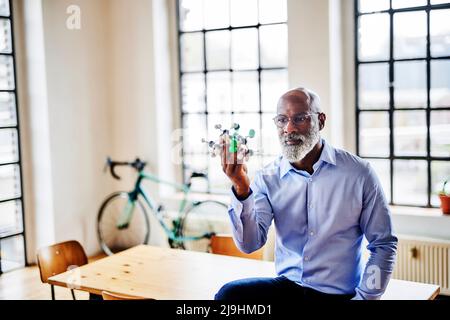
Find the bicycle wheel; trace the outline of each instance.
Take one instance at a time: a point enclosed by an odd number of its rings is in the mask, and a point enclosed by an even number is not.
[[[186,212],[181,222],[181,235],[184,237],[199,237],[207,233],[232,233],[228,216],[228,207],[226,204],[216,201],[208,200],[193,204]],[[198,240],[188,240],[184,241],[183,245],[186,250],[205,252],[209,252],[210,238],[203,238]]]
[[[129,201],[129,196],[127,192],[117,192],[109,196],[102,204],[99,211],[97,221],[97,232],[99,241],[102,249],[106,254],[110,255],[137,245],[148,243],[150,232],[150,222],[146,210],[140,201],[136,200],[134,205],[130,222],[126,228],[119,229],[117,225],[119,218],[123,213]]]

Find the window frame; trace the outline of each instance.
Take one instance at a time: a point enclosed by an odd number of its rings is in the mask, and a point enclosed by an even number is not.
[[[211,28],[205,29],[204,25],[202,29],[191,31],[185,31],[181,30],[180,11],[180,0],[176,0],[176,20],[177,42],[178,82],[179,88],[178,92],[181,129],[185,129],[184,122],[186,115],[204,115],[206,119],[206,138],[209,138],[211,134],[208,130],[209,121],[208,100],[207,89],[208,91],[208,81],[207,77],[208,73],[227,72],[232,76],[234,72],[258,72],[258,95],[259,103],[258,110],[245,112],[241,111],[221,112],[215,112],[212,114],[229,115],[232,117],[236,114],[247,114],[258,115],[259,119],[259,129],[261,130],[263,126],[263,116],[272,113],[263,110],[262,92],[262,78],[261,76],[264,71],[284,71],[288,72],[288,61],[284,67],[262,67],[261,52],[260,27],[283,25],[288,27],[288,18],[282,22],[260,23],[258,11],[258,23],[249,25],[233,27],[231,24],[227,27],[217,28]],[[207,64],[207,47],[206,34],[210,32],[221,31],[229,31],[230,33],[234,30],[252,29],[253,28],[257,30],[258,54],[258,68],[254,69],[240,69],[234,70],[230,64],[230,69],[215,69],[209,70]],[[204,78],[204,86],[205,93],[204,97],[205,111],[197,112],[186,112],[183,110],[182,83],[182,77],[187,74],[202,74]],[[203,44],[203,71],[182,71],[182,62],[181,39],[183,34],[194,34],[201,33]],[[183,183],[188,183],[186,173],[191,171],[185,164],[185,156],[201,156],[210,157],[209,153],[186,153],[184,146],[184,136],[180,137],[182,160],[182,169]],[[207,191],[201,193],[224,195],[227,191],[220,192],[211,190],[211,182],[208,176],[207,183]],[[278,154],[265,153],[257,156],[259,167],[263,164],[264,158],[278,156]],[[262,133],[256,136],[258,140],[256,143],[258,148],[263,146],[263,142]],[[208,160],[205,169],[209,173],[210,166]],[[259,0],[257,2],[259,7]]]
[[[450,111],[450,106],[445,106],[431,107],[431,61],[450,60],[450,56],[433,57],[431,54],[430,17],[430,13],[435,10],[450,9],[450,3],[432,5],[429,0],[427,0],[427,5],[404,8],[392,9],[392,0],[389,0],[389,9],[363,13],[359,11],[359,0],[354,0],[354,37],[355,77],[355,84],[356,150],[357,155],[365,159],[372,160],[389,160],[390,170],[389,182],[390,186],[390,204],[411,207],[433,208],[432,201],[433,188],[432,183],[432,161],[450,162],[450,157],[437,157],[431,155],[431,114],[435,111]],[[414,58],[394,59],[394,14],[402,12],[425,12],[427,20],[426,51],[426,56],[423,58]],[[395,77],[394,72],[395,62],[402,62],[404,61],[408,62],[421,61],[426,62],[426,92],[427,97],[426,102],[426,106],[422,107],[408,108],[399,108],[394,106],[394,96],[395,92],[394,83]],[[417,205],[394,202],[394,160],[417,160],[426,161],[427,165],[427,201],[426,205]],[[395,134],[394,115],[396,111],[426,111],[426,156],[403,156],[395,155],[395,143],[394,138]],[[388,13],[390,21],[389,32],[389,60],[376,60],[364,61],[359,59],[359,19],[361,16],[378,14],[381,13]],[[361,109],[359,101],[359,66],[373,64],[376,63],[389,63],[389,109]],[[360,116],[367,112],[375,112],[388,113],[389,119],[389,156],[363,156],[360,152]]]
[[[23,244],[23,255],[24,266],[28,266],[27,256],[27,252],[25,230],[25,212],[23,179],[22,160],[21,132],[20,127],[19,102],[17,83],[17,72],[16,63],[17,61],[15,43],[14,20],[14,8],[12,0],[8,0],[9,8],[9,16],[0,15],[0,18],[9,20],[11,28],[11,53],[0,53],[0,56],[5,56],[12,57],[12,62],[14,81],[14,89],[8,90],[0,90],[1,93],[9,93],[14,94],[15,99],[15,103],[16,125],[0,126],[0,130],[8,130],[12,129],[17,131],[17,161],[5,163],[0,163],[1,167],[12,165],[18,165],[18,170],[20,185],[20,195],[16,197],[0,200],[0,204],[16,201],[20,201],[21,205],[21,220],[22,230],[19,232],[6,233],[5,235],[0,235],[0,251],[1,249],[1,242],[4,240],[16,237],[22,236]],[[0,258],[0,275],[4,272],[2,269],[1,255]]]

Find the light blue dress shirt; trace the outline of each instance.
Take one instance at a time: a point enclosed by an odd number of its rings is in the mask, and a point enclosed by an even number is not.
[[[322,139],[324,145],[320,158],[313,166],[314,171],[312,175],[305,171],[295,169],[282,155],[269,165],[258,171],[251,185],[252,194],[245,201],[239,201],[231,191],[232,200],[229,210],[235,242],[242,252],[250,253],[262,247],[266,243],[269,227],[274,220],[276,234],[275,251],[275,263],[277,274],[282,275],[299,284],[325,293],[336,294],[355,294],[354,299],[379,299],[385,290],[394,266],[398,239],[393,232],[389,207],[377,176],[367,161],[345,151],[334,148]],[[363,236],[367,239],[370,257],[365,266],[362,260]]]

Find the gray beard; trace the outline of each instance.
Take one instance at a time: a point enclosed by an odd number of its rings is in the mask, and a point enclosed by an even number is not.
[[[279,136],[281,147],[283,157],[287,159],[291,163],[300,161],[309,153],[320,140],[320,133],[318,129],[314,126],[307,135],[301,135],[293,134],[287,137],[294,139],[300,139],[302,142],[298,145],[287,145],[285,142],[286,137],[282,135]]]

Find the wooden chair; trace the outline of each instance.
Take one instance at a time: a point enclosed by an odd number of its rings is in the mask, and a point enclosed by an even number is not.
[[[145,298],[134,296],[126,295],[108,292],[107,291],[103,291],[102,294],[103,300],[154,300],[152,299]]]
[[[39,249],[37,256],[37,260],[39,268],[41,280],[44,283],[48,283],[48,278],[61,273],[68,271],[70,267],[81,266],[87,264],[88,260],[84,250],[80,243],[76,241],[67,241]],[[52,300],[55,300],[55,295],[54,286],[51,284],[51,292]],[[71,289],[73,299],[76,300],[75,294],[73,289]]]
[[[242,252],[237,248],[231,235],[223,234],[218,234],[211,237],[211,253],[246,258],[258,260],[263,260],[263,248],[260,249],[250,254],[246,254]]]

